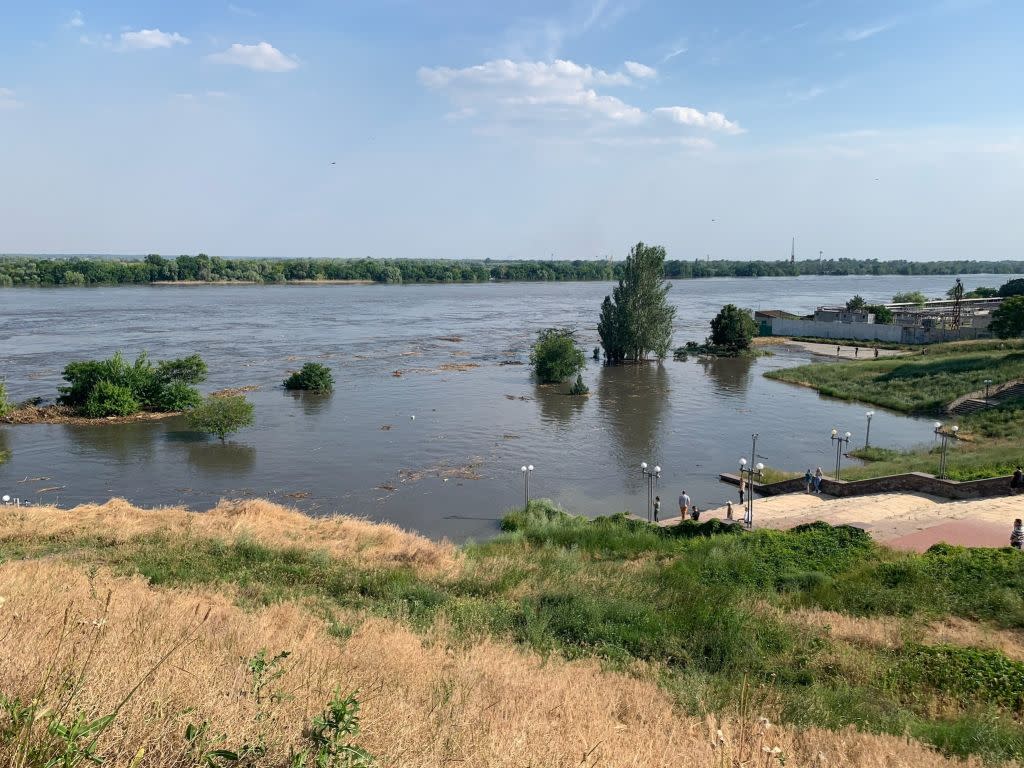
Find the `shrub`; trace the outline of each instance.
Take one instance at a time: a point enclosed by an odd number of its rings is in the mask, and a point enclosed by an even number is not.
[[[154,401],[150,403],[155,410],[162,412],[173,412],[186,411],[196,407],[202,402],[202,397],[196,389],[181,381],[174,381],[159,389]]]
[[[874,315],[876,324],[893,324],[894,318],[892,311],[884,305],[880,304],[876,304],[872,305],[866,305],[865,310]]]
[[[188,423],[193,430],[215,435],[223,442],[226,436],[254,423],[254,407],[242,394],[232,396],[208,397],[188,414]]]
[[[136,405],[134,413],[143,409],[161,412],[183,410],[196,405],[201,401],[198,391],[188,386],[205,380],[207,369],[205,362],[196,354],[185,358],[158,362],[154,367],[144,352],[130,365],[118,351],[111,359],[71,362],[64,368],[63,377],[69,384],[59,388],[60,402],[77,409],[87,416],[106,410],[101,403],[110,397],[112,390],[106,387],[102,396],[95,394],[98,387],[103,383],[125,390],[131,395],[131,400],[120,395],[116,398],[119,408],[126,407],[132,399]]]
[[[894,295],[892,299],[892,303],[909,303],[921,305],[925,303],[928,299],[921,291],[912,291],[910,292],[901,292]]]
[[[1016,710],[1024,703],[1024,663],[1012,660],[999,651],[955,646],[930,646],[912,645],[904,649],[905,657],[899,666],[899,679],[905,685],[915,686],[923,683],[959,698],[970,698]]]
[[[203,382],[207,378],[208,369],[204,360],[198,355],[192,355],[185,358],[157,362],[156,375],[161,382],[168,383],[197,384]]]
[[[538,340],[531,350],[530,362],[538,379],[545,383],[558,383],[578,373],[585,367],[585,358],[583,353],[576,345],[573,330],[568,328],[548,328],[538,332]]]
[[[1000,338],[1015,338],[1024,334],[1024,296],[1013,296],[1004,300],[1000,306],[993,311],[990,326],[990,330]]]
[[[130,388],[103,379],[97,382],[90,392],[88,398],[82,408],[82,412],[89,418],[100,418],[110,416],[127,416],[137,413],[140,409],[140,404]]]
[[[302,390],[320,393],[329,393],[333,391],[334,379],[330,368],[319,363],[310,362],[303,365],[300,371],[294,372],[283,382],[285,388],[291,390]]]
[[[710,345],[737,350],[744,350],[749,348],[752,340],[757,331],[757,326],[749,312],[732,304],[728,304],[723,307],[715,318],[710,321],[711,328]]]
[[[0,380],[0,419],[11,411],[13,407],[7,399],[6,386],[4,381]]]
[[[579,373],[575,382],[570,390],[570,394],[574,396],[581,396],[589,394],[589,389],[583,380],[581,375]]]

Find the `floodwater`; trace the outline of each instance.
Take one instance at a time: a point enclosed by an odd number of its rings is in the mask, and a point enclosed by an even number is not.
[[[178,286],[0,290],[0,367],[12,400],[54,396],[67,361],[147,351],[155,360],[201,353],[211,369],[203,390],[259,384],[248,396],[256,407],[256,424],[224,443],[190,433],[180,418],[124,425],[33,425],[0,427],[0,447],[13,455],[0,469],[0,493],[63,506],[120,496],[140,505],[182,504],[201,510],[224,498],[265,497],[318,514],[338,512],[391,521],[432,536],[459,540],[492,536],[504,511],[523,502],[522,464],[533,464],[530,495],[552,498],[572,511],[591,515],[646,510],[646,487],[638,465],[643,461],[663,467],[658,490],[669,510],[682,488],[702,507],[717,505],[736,492],[716,479],[749,455],[754,432],[760,461],[782,468],[834,467],[831,428],[853,432],[852,446],[864,443],[865,407],[822,398],[812,391],[763,378],[764,371],[808,362],[808,354],[777,348],[776,356],[754,359],[654,363],[608,368],[592,360],[583,375],[592,392],[588,399],[567,397],[564,387],[540,386],[531,378],[527,353],[539,327],[574,324],[588,353],[597,342],[595,323],[608,283],[514,284],[392,286]],[[709,320],[724,303],[807,312],[818,304],[843,302],[856,292],[873,302],[907,289],[941,296],[954,280],[948,277],[806,277],[675,281],[669,296],[678,308],[674,344],[706,337]],[[932,439],[930,422],[877,410],[871,429],[872,444],[909,447]],[[288,393],[279,386],[288,371],[310,360],[325,362],[335,371],[336,391],[330,396]],[[965,286],[1000,285],[1009,276],[967,276]]]

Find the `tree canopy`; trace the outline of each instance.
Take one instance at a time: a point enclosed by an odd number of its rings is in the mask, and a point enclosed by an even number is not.
[[[254,406],[242,395],[228,395],[226,396],[209,396],[187,414],[188,425],[196,431],[216,435],[223,443],[226,436],[254,423]]]
[[[921,291],[911,291],[909,292],[901,292],[893,296],[892,301],[894,303],[905,303],[922,305],[929,300]]]
[[[990,329],[998,338],[1017,338],[1024,334],[1024,294],[1005,299],[999,307],[993,311]]]
[[[711,328],[710,344],[715,347],[723,348],[735,351],[740,351],[748,349],[757,330],[757,326],[749,311],[740,308],[732,304],[726,304],[710,322]]]
[[[660,360],[666,356],[670,348],[675,309],[667,301],[668,284],[664,279],[666,251],[662,246],[648,246],[641,242],[632,248],[627,257],[622,276],[610,296],[606,296],[601,307],[598,330],[607,360],[612,363],[645,359],[652,351]]]
[[[566,328],[548,328],[538,332],[538,339],[531,351],[530,360],[538,380],[544,383],[557,383],[576,375],[586,366],[585,354],[576,346],[574,330]]]
[[[866,300],[858,294],[852,297],[846,304],[846,309],[849,311],[860,311],[865,309],[867,305]]]

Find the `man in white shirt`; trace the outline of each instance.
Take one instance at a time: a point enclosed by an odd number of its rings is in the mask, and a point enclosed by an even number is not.
[[[683,519],[686,519],[689,508],[692,501],[684,489],[679,497],[678,503],[679,503],[680,514]]]

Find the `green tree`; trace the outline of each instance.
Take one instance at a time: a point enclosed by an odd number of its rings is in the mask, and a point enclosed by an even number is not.
[[[1006,298],[992,314],[992,318],[989,328],[994,334],[1003,339],[1020,337],[1024,332],[1024,295]]]
[[[757,330],[757,325],[749,312],[731,304],[726,304],[710,322],[711,328],[710,344],[714,346],[739,351],[748,349]]]
[[[129,387],[114,383],[103,378],[91,390],[81,410],[84,415],[90,418],[100,418],[110,416],[127,416],[137,413],[141,408],[140,403]]]
[[[197,431],[216,435],[223,443],[226,436],[254,423],[254,406],[242,395],[216,397],[210,396],[187,414],[188,426]]]
[[[538,332],[538,339],[531,350],[530,362],[538,379],[544,383],[557,383],[578,374],[586,365],[584,353],[576,346],[574,330],[567,328],[548,328]]]
[[[608,361],[612,363],[645,359],[652,351],[660,360],[666,356],[670,348],[675,309],[666,301],[669,284],[664,281],[666,252],[662,246],[648,246],[641,242],[632,248],[625,262],[618,285],[602,304],[598,330]]]
[[[893,312],[884,305],[878,304],[873,305],[868,305],[863,308],[868,312],[874,315],[876,324],[892,324],[894,320]]]
[[[846,309],[849,311],[859,311],[863,310],[868,306],[866,301],[861,295],[854,295],[846,304]]]
[[[897,304],[902,303],[908,303],[922,305],[929,299],[920,291],[912,291],[910,292],[901,292],[893,296],[892,302]]]
[[[998,295],[1001,297],[1007,297],[1024,295],[1024,277],[1010,280],[1001,286],[998,291]]]
[[[330,368],[319,363],[311,362],[303,365],[300,371],[294,372],[282,383],[285,388],[291,390],[304,390],[319,393],[329,393],[333,391],[334,379]]]

